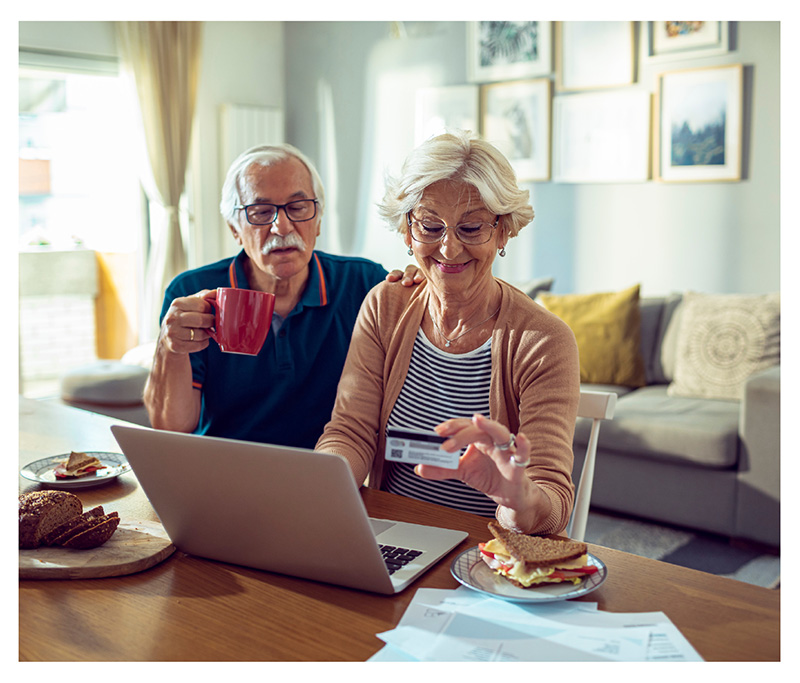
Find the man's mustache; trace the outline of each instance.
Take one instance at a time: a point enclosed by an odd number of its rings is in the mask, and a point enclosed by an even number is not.
[[[292,232],[285,236],[274,235],[269,238],[262,247],[261,251],[263,255],[267,255],[272,251],[276,249],[296,248],[302,252],[306,251],[306,245],[300,236],[296,232]]]

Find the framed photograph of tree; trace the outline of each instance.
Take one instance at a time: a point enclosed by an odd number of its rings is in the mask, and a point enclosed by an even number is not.
[[[551,84],[550,78],[481,85],[481,133],[483,138],[494,145],[507,157],[520,181],[541,181],[550,179]]]
[[[468,80],[473,83],[482,83],[549,75],[552,70],[552,21],[478,21],[467,23]]]
[[[711,68],[702,68],[665,72],[659,78],[657,113],[659,125],[658,141],[655,148],[657,179],[664,181],[735,181],[741,178],[742,137],[743,127],[743,102],[742,95],[743,69],[741,64]]]

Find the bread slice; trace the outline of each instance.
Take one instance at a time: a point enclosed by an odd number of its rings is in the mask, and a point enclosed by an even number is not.
[[[98,506],[90,510],[79,515],[74,516],[42,537],[41,541],[41,545],[59,545],[54,541],[63,535],[66,539],[68,533],[80,525],[85,524],[88,520],[92,520],[105,514],[102,506]]]
[[[587,553],[588,547],[586,543],[568,540],[564,541],[512,532],[504,528],[498,523],[490,520],[488,527],[497,540],[503,544],[509,555],[520,561],[524,561],[527,568],[542,567],[551,567],[570,560],[575,560]]]
[[[78,534],[72,536],[63,543],[64,548],[79,549],[84,550],[94,548],[104,544],[111,538],[120,522],[120,520],[116,513],[112,513],[103,517],[101,522]]]
[[[79,498],[73,494],[64,491],[45,490],[27,493],[19,496],[19,548],[35,548],[39,546],[43,537],[72,518],[82,513],[83,507]]]
[[[79,523],[57,537],[51,543],[51,545],[68,547],[66,543],[76,536],[90,529],[109,518],[118,518],[118,512],[112,512],[107,515],[103,515],[86,517]]]

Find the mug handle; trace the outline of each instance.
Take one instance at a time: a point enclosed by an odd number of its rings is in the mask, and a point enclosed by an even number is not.
[[[208,334],[213,340],[219,344],[219,341],[217,337],[215,328],[213,326],[208,329]],[[216,299],[205,299],[210,304],[212,308],[212,312],[214,313],[216,319]]]

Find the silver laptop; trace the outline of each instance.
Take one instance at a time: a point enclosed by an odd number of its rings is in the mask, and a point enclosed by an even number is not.
[[[111,430],[174,545],[183,552],[218,561],[385,594],[398,593],[468,536],[467,532],[399,522],[369,518],[347,461],[338,456],[301,449],[143,428],[114,425]],[[416,553],[401,553],[389,569],[380,546],[410,549]]]

